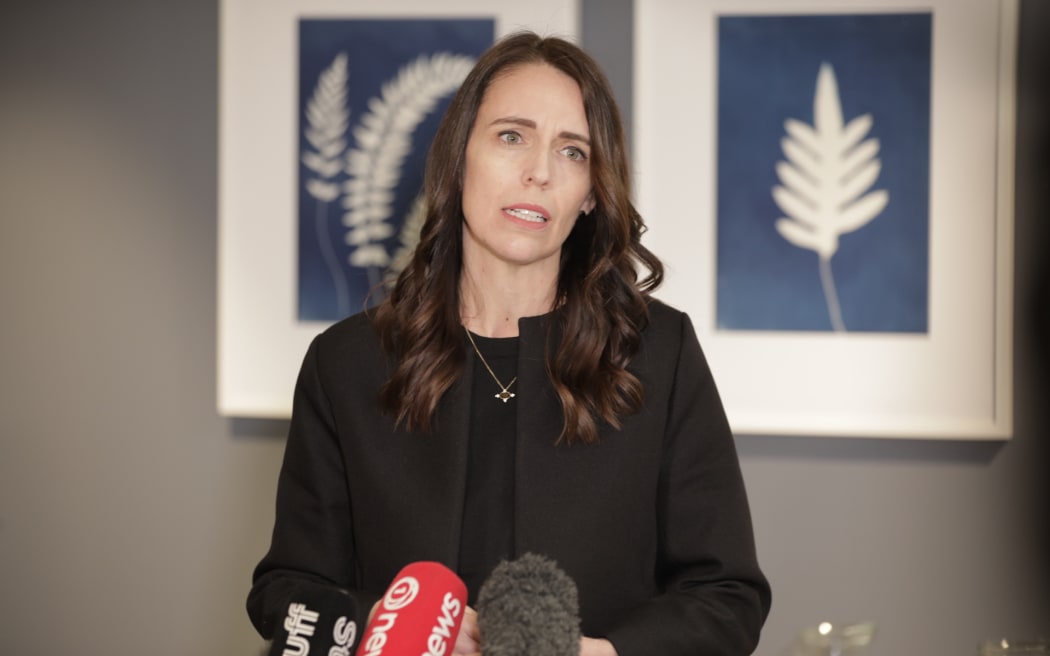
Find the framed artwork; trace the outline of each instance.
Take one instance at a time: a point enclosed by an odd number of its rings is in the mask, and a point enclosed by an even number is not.
[[[644,240],[667,265],[666,284],[657,295],[691,315],[721,392],[731,424],[738,434],[985,439],[1008,439],[1012,430],[1013,119],[1017,0],[902,0],[893,4],[868,0],[649,0],[635,5],[636,53],[635,141],[639,207],[650,228]]]
[[[220,83],[218,409],[227,416],[284,418],[290,416],[295,376],[310,340],[327,326],[376,302],[378,282],[400,270],[416,242],[423,215],[420,195],[426,151],[451,97],[481,53],[498,37],[523,28],[576,39],[578,11],[575,1],[537,0],[526,4],[480,0],[390,0],[379,4],[336,0],[221,0]]]

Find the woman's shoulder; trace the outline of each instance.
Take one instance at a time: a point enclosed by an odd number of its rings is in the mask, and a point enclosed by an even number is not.
[[[649,313],[648,322],[645,332],[649,333],[653,331],[663,333],[667,331],[673,331],[679,334],[683,329],[683,323],[692,326],[686,313],[656,298],[650,298],[648,302],[648,309]]]
[[[318,347],[327,351],[344,351],[375,350],[379,348],[379,336],[369,311],[363,311],[338,321],[325,329],[314,339]]]
[[[651,317],[657,317],[668,320],[679,320],[685,313],[675,307],[655,297],[648,298],[648,307]]]
[[[374,310],[363,310],[335,322],[324,331],[326,333],[338,333],[366,331],[375,331],[373,318]]]

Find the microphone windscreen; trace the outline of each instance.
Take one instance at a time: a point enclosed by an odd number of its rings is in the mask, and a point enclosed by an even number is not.
[[[323,654],[327,656],[349,656],[357,635],[357,604],[347,592],[330,586],[306,585],[296,590],[289,604],[285,619],[275,630],[269,656],[303,656],[307,654]]]
[[[577,587],[571,578],[550,559],[534,554],[526,554],[517,559],[500,563],[481,587],[477,602],[478,623],[481,635],[481,651],[486,656],[578,656],[581,636]]]
[[[405,567],[399,572],[381,600],[361,639],[356,656],[399,656],[421,654],[425,656],[451,655],[456,641],[466,605],[467,590],[462,580],[444,565],[434,562],[416,562]]]

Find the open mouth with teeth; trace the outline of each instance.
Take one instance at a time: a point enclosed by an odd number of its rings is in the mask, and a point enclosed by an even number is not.
[[[504,211],[508,214],[526,221],[536,223],[543,223],[548,222],[549,218],[538,212],[530,210],[518,208],[505,208]]]

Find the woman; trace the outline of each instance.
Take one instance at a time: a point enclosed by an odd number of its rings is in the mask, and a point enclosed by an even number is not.
[[[583,655],[747,654],[753,650],[770,604],[769,588],[756,562],[749,512],[734,444],[711,376],[687,316],[649,297],[662,278],[661,262],[640,243],[644,222],[632,206],[622,124],[608,84],[594,60],[566,41],[523,33],[504,39],[483,55],[451,103],[430,150],[425,183],[428,214],[413,260],[375,311],[350,317],[314,339],[298,379],[271,549],[256,569],[248,612],[264,637],[285,617],[290,591],[303,584],[346,588],[365,610],[372,607],[400,568],[413,561],[436,560],[451,566],[467,583],[472,604],[481,583],[497,563],[531,551],[553,558],[579,588]],[[479,653],[476,617],[468,611],[454,653]]]

